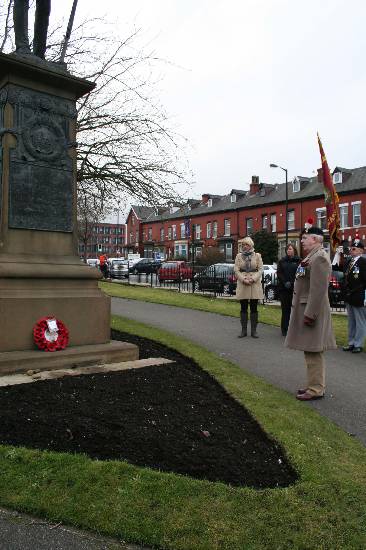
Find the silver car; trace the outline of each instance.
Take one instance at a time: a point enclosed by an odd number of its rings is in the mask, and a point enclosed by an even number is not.
[[[129,274],[129,264],[128,260],[120,259],[115,259],[111,261],[109,268],[109,275],[111,279],[117,279],[128,278]]]

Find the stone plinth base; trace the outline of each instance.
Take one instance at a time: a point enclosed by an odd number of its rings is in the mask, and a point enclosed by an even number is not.
[[[22,278],[0,278],[0,352],[34,350],[35,346],[33,340],[33,327],[38,320],[45,316],[52,316],[64,323],[69,331],[69,345],[73,347],[96,344],[106,344],[110,339],[110,298],[102,293],[99,289],[97,280],[80,279]],[[92,268],[84,266],[85,275],[92,274]],[[59,266],[60,272],[63,266]]]
[[[35,350],[6,352],[0,353],[0,375],[15,373],[23,373],[29,370],[52,370],[67,367],[75,367],[122,362],[125,361],[137,360],[139,356],[139,351],[136,345],[125,342],[112,341],[105,344],[69,347],[64,350],[55,352],[47,352]]]

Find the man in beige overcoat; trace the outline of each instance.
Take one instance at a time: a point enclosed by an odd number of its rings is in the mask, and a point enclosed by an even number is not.
[[[304,401],[322,398],[325,392],[325,366],[323,352],[328,349],[336,349],[336,344],[332,328],[330,308],[328,294],[329,277],[331,272],[331,266],[329,257],[323,246],[323,231],[306,223],[307,227],[302,234],[301,241],[305,257],[298,267],[295,281],[290,322],[285,345],[290,348],[304,351],[305,361],[307,369],[307,384],[306,388],[298,390],[297,399]]]

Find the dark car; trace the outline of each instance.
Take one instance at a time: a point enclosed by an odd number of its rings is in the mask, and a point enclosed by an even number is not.
[[[209,290],[224,294],[234,295],[236,288],[236,278],[234,272],[234,264],[218,263],[209,266],[199,273],[195,274],[194,281],[195,290]]]
[[[328,294],[329,298],[330,305],[333,307],[344,306],[344,300],[343,281],[344,275],[342,271],[337,271],[333,270],[329,280]]]
[[[148,273],[156,273],[159,269],[162,263],[161,260],[157,260],[150,258],[142,258],[131,267],[130,272],[134,274]]]
[[[331,307],[344,307],[344,294],[342,284],[343,278],[344,276],[342,271],[333,271],[329,279],[328,292],[329,300]],[[267,300],[269,301],[280,300],[279,289],[277,281],[277,277],[270,279],[266,280],[266,275],[263,280],[264,288],[264,293]]]

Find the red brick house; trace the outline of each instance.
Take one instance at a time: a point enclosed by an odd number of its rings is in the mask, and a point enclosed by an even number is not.
[[[86,243],[82,241],[80,234],[79,237],[79,255],[83,258],[97,258],[102,254],[106,254],[110,257],[116,257],[123,256],[124,254],[126,231],[126,224],[118,224],[101,222],[91,224],[85,239]]]
[[[201,253],[204,247],[217,246],[224,254],[227,260],[233,260],[237,252],[239,239],[256,231],[263,229],[276,234],[279,247],[279,257],[283,254],[285,245],[286,215],[286,191],[284,183],[271,185],[260,182],[258,176],[253,176],[248,190],[233,189],[226,195],[203,194],[201,200],[190,199],[183,205],[157,211],[154,207],[132,206],[127,219],[127,244],[124,252],[139,252],[141,256],[151,257],[157,254],[165,258],[179,256],[191,257],[193,243],[197,256]],[[357,232],[362,239],[366,239],[366,167],[351,169],[336,167],[333,173],[333,179],[339,197],[342,239],[352,239]],[[308,218],[312,217],[319,227],[326,229],[326,220],[321,170],[318,170],[318,175],[314,177],[296,177],[288,183],[288,239],[299,246],[299,234]]]

